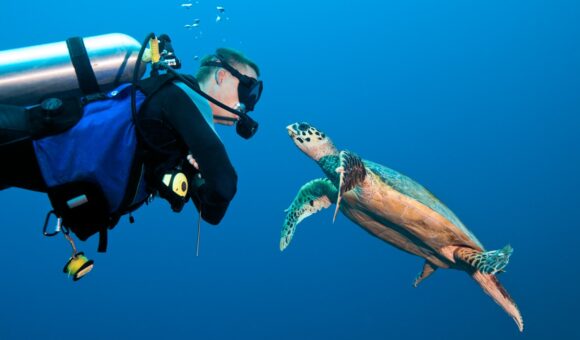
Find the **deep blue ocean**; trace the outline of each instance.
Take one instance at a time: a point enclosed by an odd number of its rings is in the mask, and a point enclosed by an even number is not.
[[[96,253],[97,238],[76,245],[95,261],[94,271],[77,283],[61,272],[71,250],[64,237],[45,238],[40,231],[50,204],[44,195],[13,188],[0,192],[0,339],[561,339],[580,339],[580,221],[580,3],[576,0],[521,0],[273,1],[193,0],[190,10],[180,5],[189,1],[1,1],[0,6],[1,50],[61,41],[72,36],[88,37],[119,31],[142,41],[149,32],[169,34],[186,73],[196,73],[199,58],[222,46],[238,49],[259,64],[266,89],[253,115],[260,123],[260,131],[250,142],[237,137],[233,128],[217,127],[239,176],[238,193],[219,228],[202,224],[200,256],[195,256],[197,214],[190,204],[179,214],[172,213],[167,203],[159,199],[135,213],[136,224],[129,224],[127,217],[111,232],[107,254]],[[303,183],[323,175],[316,164],[295,148],[284,127],[295,121],[308,121],[328,134],[338,146],[399,171],[422,183],[451,208],[489,250],[512,244],[514,252],[506,272],[499,277],[522,311],[526,329],[521,335],[511,318],[465,273],[441,269],[417,288],[411,286],[424,261],[394,248],[369,235],[341,214],[333,225],[331,208],[302,221],[290,247],[282,253],[278,247],[284,212]],[[200,29],[185,29],[195,19],[200,19]],[[217,23],[217,5],[226,9]],[[1,159],[1,167],[19,160]]]

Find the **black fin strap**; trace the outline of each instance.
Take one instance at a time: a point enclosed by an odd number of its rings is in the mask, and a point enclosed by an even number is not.
[[[83,94],[87,95],[99,92],[101,92],[89,59],[82,37],[74,37],[66,40],[67,48],[68,46],[69,55],[76,73],[78,83]]]
[[[99,242],[97,251],[103,253],[105,253],[107,249],[108,239],[108,235],[107,228],[105,227],[99,231]]]

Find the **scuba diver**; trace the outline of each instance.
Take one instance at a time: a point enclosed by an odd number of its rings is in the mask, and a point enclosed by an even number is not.
[[[33,94],[34,86],[21,80],[42,84],[42,68],[59,67],[60,61],[40,61],[42,52],[31,57],[40,68],[33,76],[22,77],[6,70],[22,70],[22,55],[28,55],[26,49],[8,51],[21,57],[10,66],[0,51],[0,158],[11,161],[12,165],[0,167],[0,190],[15,187],[47,193],[53,208],[48,214],[44,226],[44,235],[52,236],[62,232],[73,248],[73,254],[63,270],[77,281],[92,269],[94,263],[77,250],[68,231],[72,231],[81,241],[99,233],[99,252],[105,252],[107,245],[107,230],[112,229],[123,215],[129,214],[129,220],[133,224],[132,212],[157,195],[168,201],[173,211],[180,212],[187,201],[192,200],[204,221],[216,225],[220,222],[236,192],[237,174],[213,124],[235,125],[237,133],[247,140],[257,132],[258,124],[248,115],[260,98],[263,86],[258,66],[238,51],[221,47],[201,60],[199,69],[195,77],[175,72],[182,64],[175,55],[169,36],[150,34],[142,45],[137,45],[133,38],[118,34],[87,38],[72,38],[66,41],[67,63],[76,77],[73,90],[44,85],[44,90]],[[99,57],[113,60],[122,44],[124,57],[110,72],[116,75],[107,83],[105,71],[97,69]],[[151,76],[141,80],[143,62],[151,62]],[[57,226],[50,232],[48,225],[53,216],[57,219]],[[55,48],[48,44],[36,48],[36,52]]]

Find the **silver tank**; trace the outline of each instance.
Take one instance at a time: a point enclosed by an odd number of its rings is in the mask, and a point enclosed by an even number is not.
[[[0,51],[0,104],[9,105],[31,105],[38,104],[40,100],[52,96],[82,95],[68,51],[66,42],[62,42],[39,45],[31,47]],[[109,34],[84,38],[84,43],[98,83],[103,91],[109,91],[122,83],[131,81],[135,64],[141,45],[132,37],[122,34]],[[140,77],[145,71],[146,67],[142,66]]]

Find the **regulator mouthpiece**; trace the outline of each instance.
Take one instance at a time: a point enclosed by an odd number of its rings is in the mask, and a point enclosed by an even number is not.
[[[245,139],[249,139],[254,136],[257,132],[259,125],[258,123],[248,116],[246,115],[245,115],[239,118],[241,119],[237,122],[236,127],[236,131],[238,135]]]

